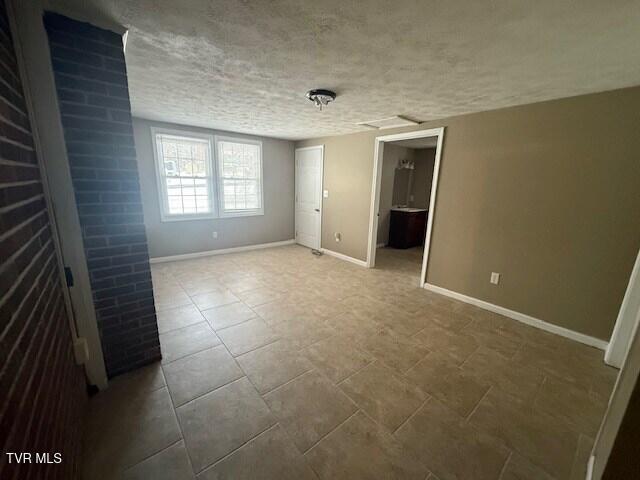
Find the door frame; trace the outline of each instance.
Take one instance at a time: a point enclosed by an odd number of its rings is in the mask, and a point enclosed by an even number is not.
[[[295,239],[297,244],[297,232],[298,228],[297,209],[298,184],[297,171],[297,152],[310,150],[319,149],[321,153],[320,174],[319,203],[320,212],[319,213],[317,229],[318,233],[317,244],[316,250],[320,250],[322,245],[322,227],[323,205],[324,166],[324,144],[305,147],[294,148],[294,179],[295,183],[294,188],[294,219]]]
[[[377,242],[377,235],[382,169],[384,149],[384,143],[402,140],[422,138],[437,137],[434,167],[431,188],[425,243],[420,281],[420,287],[424,287],[428,264],[436,203],[437,190],[445,127],[436,128],[375,137],[373,172],[368,241],[367,259],[366,266],[372,269],[375,265]]]
[[[46,34],[42,20],[42,8],[39,2],[25,2],[21,4],[16,0],[6,2],[18,66],[23,82],[23,89],[31,126],[51,228],[69,328],[75,355],[79,353],[76,349],[77,340],[85,339],[89,355],[85,360],[84,369],[88,382],[103,390],[108,387],[108,381],[87,266],[79,220],[62,126]],[[65,265],[72,269],[75,286],[67,287],[64,271]],[[36,82],[40,88],[33,88]]]
[[[630,277],[629,281],[614,327],[611,337],[606,350],[604,359],[606,363],[620,369],[630,345],[630,341],[633,332],[636,327],[636,313],[640,306],[640,252],[639,250]]]

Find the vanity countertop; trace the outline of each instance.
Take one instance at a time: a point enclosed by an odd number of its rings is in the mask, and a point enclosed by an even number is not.
[[[393,207],[389,210],[394,211],[396,211],[410,213],[425,212],[428,210],[423,208],[402,207]]]

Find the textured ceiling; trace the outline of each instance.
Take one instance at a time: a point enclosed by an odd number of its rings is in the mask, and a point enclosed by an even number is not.
[[[500,0],[486,1],[332,0],[319,2],[307,0],[189,0],[47,0],[49,8],[100,25],[121,25],[130,30],[126,54],[134,115],[152,119],[292,139],[348,133],[367,129],[355,123],[400,114],[420,121],[640,84],[640,2],[636,0]],[[336,101],[320,113],[304,96],[312,88],[332,88],[339,94]]]

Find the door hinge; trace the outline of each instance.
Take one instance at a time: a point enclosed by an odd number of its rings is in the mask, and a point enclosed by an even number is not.
[[[74,285],[74,280],[71,268],[65,266],[64,269],[65,278],[67,287],[73,287]]]

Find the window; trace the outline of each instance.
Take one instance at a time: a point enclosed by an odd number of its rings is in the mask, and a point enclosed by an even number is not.
[[[211,137],[206,135],[166,131],[152,128],[152,134],[155,141],[155,155],[157,170],[161,212],[161,217],[163,221],[205,218],[215,217],[212,160],[212,146]]]
[[[235,138],[221,137],[216,137],[216,146],[218,181],[219,213],[221,217],[256,215],[263,215],[262,160],[262,147],[261,142]]]

